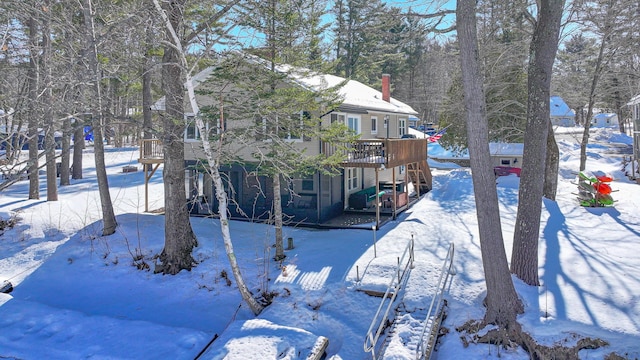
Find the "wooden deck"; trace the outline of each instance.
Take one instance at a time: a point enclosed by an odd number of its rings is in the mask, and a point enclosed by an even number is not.
[[[375,169],[375,183],[379,184],[378,171],[386,169],[393,169],[392,182],[396,182],[395,168],[399,166],[405,166],[408,172],[405,180],[413,183],[418,197],[432,189],[432,176],[427,161],[427,139],[364,139],[341,145],[323,144],[322,150],[325,155],[329,156],[341,154],[344,160],[341,166],[346,167]],[[144,165],[145,179],[145,211],[148,211],[148,182],[164,159],[162,143],[160,139],[142,140],[140,147],[140,155],[138,161]],[[357,221],[353,215],[342,219],[338,219],[333,225],[347,226],[360,225],[355,223],[368,223],[370,219]],[[375,213],[375,217],[372,221],[380,226],[387,214],[387,210],[382,210],[378,204]],[[394,203],[391,213],[393,219],[407,208],[398,207]],[[392,198],[396,199],[396,191],[394,186]],[[363,214],[359,214],[359,218],[364,218]],[[411,205],[411,201],[408,202],[407,207]],[[341,225],[336,222],[343,222]]]
[[[164,155],[162,142],[158,139],[148,139],[146,140],[142,140],[140,144],[140,151],[138,161],[139,163],[143,164],[145,184],[145,212],[149,212],[148,189],[150,179],[161,164],[164,163]]]
[[[426,160],[428,139],[362,139],[350,144],[334,145],[325,143],[323,146],[323,153],[330,156],[341,152],[345,159],[342,164],[345,167],[376,168],[391,168],[412,163],[416,163]]]

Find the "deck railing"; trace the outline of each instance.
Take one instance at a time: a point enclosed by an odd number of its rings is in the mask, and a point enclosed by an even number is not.
[[[430,359],[432,353],[437,340],[439,328],[441,323],[444,311],[443,307],[444,297],[447,290],[447,285],[451,287],[452,276],[456,275],[456,271],[453,265],[454,255],[454,243],[451,243],[448,250],[447,255],[444,261],[435,291],[426,316],[418,345],[416,349],[416,360],[426,360]]]
[[[341,154],[345,159],[341,165],[351,167],[379,167],[383,165],[386,167],[392,167],[426,160],[427,156],[427,139],[364,139],[340,146],[325,143],[323,146],[323,151],[325,155],[331,156],[337,154]]]
[[[142,160],[156,160],[163,159],[164,157],[162,141],[158,139],[146,139],[141,141],[140,150],[140,154],[139,158],[142,162]]]
[[[367,332],[364,342],[364,351],[371,353],[373,360],[377,360],[376,351],[376,347],[382,333],[388,325],[391,310],[396,298],[408,279],[411,270],[414,266],[414,240],[412,235],[405,249],[401,258],[398,258],[397,266],[391,278],[388,286],[383,296],[380,304]]]

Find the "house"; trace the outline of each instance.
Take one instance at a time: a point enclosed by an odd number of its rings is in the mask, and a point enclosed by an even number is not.
[[[411,205],[411,197],[430,191],[432,184],[431,172],[427,164],[427,139],[402,139],[409,129],[409,118],[417,115],[416,111],[406,104],[390,96],[390,77],[383,74],[381,92],[359,82],[331,75],[315,73],[285,65],[277,65],[274,70],[286,76],[285,86],[296,86],[318,93],[325,89],[341,85],[338,92],[342,100],[338,106],[318,115],[321,120],[320,127],[327,127],[334,122],[342,122],[358,134],[360,139],[348,145],[346,152],[316,138],[302,138],[283,133],[292,146],[303,150],[310,156],[321,154],[331,155],[341,150],[344,157],[340,174],[333,176],[317,172],[309,176],[294,179],[278,194],[273,194],[272,179],[254,172],[258,165],[252,156],[260,145],[260,140],[253,145],[237,145],[234,153],[244,160],[243,164],[223,166],[219,169],[227,181],[226,189],[230,202],[229,210],[231,218],[265,221],[271,216],[273,199],[280,196],[284,212],[290,223],[315,226],[325,226],[338,217],[348,214],[368,214],[368,228],[371,228],[371,218],[379,227],[382,217],[393,218]],[[186,185],[193,214],[216,214],[218,206],[211,178],[200,165],[204,157],[198,131],[190,122],[195,115],[187,103],[185,114],[188,125],[184,138],[185,150],[185,164],[188,180]],[[233,85],[223,89],[216,88],[216,96],[208,95],[206,91],[198,91],[196,97],[199,106],[213,106],[224,91],[232,91]],[[215,124],[218,132],[230,131],[235,127],[255,125],[256,119],[236,119]],[[201,89],[216,85],[206,80],[213,74],[213,68],[207,68],[194,77],[195,86]],[[141,147],[140,163],[161,161],[153,146]],[[247,55],[245,60],[253,65],[263,63],[262,59]],[[154,107],[162,111],[163,104],[160,100]]]
[[[561,97],[557,96],[550,96],[550,117],[552,126],[557,126],[574,127],[576,124],[576,116],[575,111],[570,108],[564,101]]]
[[[635,95],[626,105],[630,107],[631,111],[631,118],[633,126],[633,146],[634,160],[633,173],[632,177],[636,177],[640,184],[640,176],[635,175],[639,173],[640,161],[639,163],[640,155],[640,95]]]
[[[604,128],[619,128],[619,124],[618,115],[614,113],[598,113],[593,116],[591,124],[591,127]]]
[[[522,164],[524,143],[489,143],[490,152],[490,156],[492,160],[494,169],[494,173],[498,176],[513,174],[520,175]]]
[[[408,124],[410,128],[417,128],[417,127],[421,121],[418,117],[412,115],[408,117]]]
[[[490,155],[493,162],[493,166],[506,166],[510,167],[521,168],[522,166],[523,151],[524,145],[523,143],[489,143]]]

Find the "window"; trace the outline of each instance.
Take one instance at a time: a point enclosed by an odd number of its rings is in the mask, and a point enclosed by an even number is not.
[[[283,133],[281,138],[289,140],[300,141],[302,140],[302,135],[304,127],[304,114],[301,110],[301,112],[291,115],[289,121],[283,127]]]
[[[331,124],[336,123],[334,122],[345,123],[345,114],[337,113],[331,113]]]
[[[185,135],[185,140],[194,140],[199,139],[197,126],[196,125],[194,116],[187,116],[186,122],[187,122],[186,126]]]
[[[506,166],[510,166],[511,164],[511,163],[510,159],[501,159],[501,165]]]
[[[361,120],[359,116],[351,115],[347,117],[347,121],[346,125],[349,126],[347,127],[355,132],[353,133],[360,134],[361,132],[360,122]]]
[[[377,117],[371,117],[371,134],[377,134]]]
[[[398,133],[399,137],[400,137],[406,133],[406,119],[400,118],[398,120]]]
[[[357,168],[347,168],[347,184],[348,190],[358,189],[359,180],[358,182],[359,169]]]
[[[196,118],[194,114],[185,114],[186,127],[184,135],[184,141],[193,140],[201,140],[202,136],[196,122]],[[206,118],[201,120],[204,122],[205,130],[209,134],[210,126],[210,121]],[[217,134],[220,134],[220,132],[226,130],[220,127],[220,121],[216,119]]]
[[[302,182],[302,191],[314,191],[314,183],[313,179],[303,179]]]
[[[285,140],[289,140],[297,142],[302,141],[302,137],[304,126],[304,112],[300,112],[295,114],[291,115],[289,119],[281,119],[276,116],[274,119],[266,117],[259,117],[255,120],[258,124],[258,138],[260,138],[264,141],[271,141],[273,136],[277,135],[278,138]]]
[[[295,179],[294,182],[294,186],[293,190],[297,193],[299,194],[308,193],[314,193],[315,191],[314,181],[314,177],[315,176],[311,175],[303,178]]]

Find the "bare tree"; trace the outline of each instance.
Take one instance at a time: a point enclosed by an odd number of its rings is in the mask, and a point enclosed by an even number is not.
[[[580,149],[580,171],[584,171],[586,167],[586,162],[587,158],[586,149],[589,139],[589,133],[600,80],[609,63],[615,55],[618,49],[623,43],[615,41],[620,32],[624,32],[624,23],[617,21],[619,16],[621,16],[628,5],[626,2],[615,0],[604,0],[591,2],[585,0],[582,4],[585,15],[585,22],[591,24],[592,28],[599,38],[600,43],[594,69],[591,78],[588,97],[586,118],[584,124],[584,129]]]
[[[528,92],[527,123],[525,131],[523,161],[519,192],[519,202],[515,228],[511,262],[511,271],[526,283],[530,285],[539,285],[538,272],[538,244],[543,191],[545,180],[545,169],[550,122],[549,118],[550,100],[550,83],[555,56],[557,51],[561,18],[564,4],[564,0],[541,0],[537,9],[538,17],[530,48],[530,55],[528,73]]]
[[[523,306],[517,296],[509,271],[502,235],[497,193],[488,144],[488,124],[483,86],[483,77],[480,67],[476,28],[475,0],[458,0],[456,11],[458,36],[464,93],[464,102],[466,114],[470,157],[478,221],[482,258],[487,289],[485,304],[487,309],[484,319],[484,324],[496,324],[502,329],[513,331],[517,328],[515,316],[523,311]]]
[[[29,178],[29,199],[40,199],[40,183],[38,173],[39,166],[38,153],[38,137],[39,133],[38,128],[38,119],[39,117],[37,112],[39,77],[38,62],[39,64],[39,46],[37,38],[38,34],[38,12],[32,8],[27,23],[29,35],[29,67],[27,73],[29,90],[28,95],[28,116],[29,156],[30,166],[27,173],[32,174]]]
[[[103,126],[103,110],[100,69],[98,58],[97,38],[95,20],[95,10],[93,6],[92,0],[83,0],[82,5],[82,11],[84,22],[85,37],[88,51],[88,55],[85,60],[88,73],[87,79],[91,85],[93,92],[93,100],[91,104],[95,102],[95,106],[91,105],[92,125],[94,136],[94,146],[96,173],[98,183],[103,219],[103,226],[102,235],[105,236],[115,233],[117,224],[109,190],[104,157]]]
[[[51,9],[49,0],[46,0],[42,5],[43,9],[42,44],[42,60],[41,67],[43,83],[42,99],[44,110],[44,141],[46,164],[47,201],[58,201],[57,176],[57,171],[55,151],[55,129],[53,107],[53,90],[52,67],[51,22]]]

